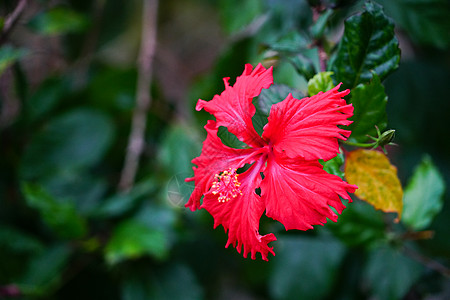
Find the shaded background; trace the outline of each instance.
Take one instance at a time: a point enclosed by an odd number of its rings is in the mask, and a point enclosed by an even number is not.
[[[181,0],[159,1],[156,51],[153,62],[153,80],[148,89],[152,96],[145,135],[145,144],[134,186],[127,194],[118,190],[136,97],[137,59],[141,42],[142,0],[46,1],[29,1],[17,24],[2,41],[0,56],[1,141],[0,174],[0,298],[91,299],[368,299],[450,299],[449,267],[450,263],[450,209],[448,191],[442,210],[423,234],[417,234],[411,239],[398,237],[410,233],[400,224],[392,226],[392,218],[357,200],[350,205],[336,224],[327,224],[306,232],[285,232],[282,224],[262,218],[261,233],[274,232],[279,240],[273,243],[276,255],[267,262],[242,258],[234,248],[224,249],[227,237],[221,228],[213,229],[213,218],[203,210],[193,213],[183,207],[193,187],[183,180],[192,175],[190,160],[200,153],[208,113],[194,111],[198,98],[208,100],[223,90],[222,77],[234,78],[242,72],[245,63],[275,64],[274,81],[305,91],[307,81],[288,60],[273,58],[269,45],[291,47],[290,33],[312,26],[312,13],[307,1],[235,0]],[[415,167],[426,153],[431,157],[448,184],[450,176],[450,141],[447,122],[450,116],[450,3],[444,0],[380,1],[386,14],[394,20],[402,54],[401,67],[384,82],[389,100],[387,108],[390,128],[396,129],[396,147],[390,148],[389,157],[397,167],[402,184],[407,183]],[[336,1],[323,1],[338,8],[330,22],[329,38],[338,43],[343,30],[343,19],[361,9],[363,1]],[[18,1],[1,1],[0,15],[3,19],[15,9]]]

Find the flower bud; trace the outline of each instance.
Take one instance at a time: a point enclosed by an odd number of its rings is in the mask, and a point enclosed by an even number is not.
[[[382,147],[387,145],[392,142],[395,136],[395,130],[393,129],[391,129],[384,132],[379,136],[378,141],[377,140],[378,145]]]

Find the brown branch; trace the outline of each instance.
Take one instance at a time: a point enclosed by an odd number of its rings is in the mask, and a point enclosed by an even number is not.
[[[11,32],[14,26],[17,22],[22,14],[24,10],[27,5],[28,0],[20,0],[17,5],[13,12],[7,17],[3,25],[3,27],[0,34],[0,45],[4,43]]]
[[[325,72],[327,68],[327,61],[328,57],[324,49],[322,42],[320,41],[317,46],[318,46],[318,52],[320,68],[320,72]]]
[[[119,190],[126,191],[130,189],[133,185],[139,164],[139,159],[144,147],[144,139],[147,117],[147,112],[151,103],[151,97],[149,89],[152,78],[152,65],[156,47],[157,19],[158,0],[143,0],[142,30],[140,51],[137,63],[138,67],[138,72],[136,98],[136,103],[132,118],[131,131],[128,142],[125,160],[119,184]]]
[[[319,63],[320,67],[320,72],[325,72],[326,70],[328,57],[326,52],[325,52],[323,44],[323,37],[319,38],[314,41],[314,45],[317,46],[318,50]],[[313,7],[312,9],[313,15],[313,22],[315,23],[317,22],[319,18],[321,13],[325,10],[325,7],[319,1],[318,5]]]

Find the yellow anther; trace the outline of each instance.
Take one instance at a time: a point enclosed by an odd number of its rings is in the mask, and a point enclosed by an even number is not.
[[[239,188],[241,184],[238,180],[239,174],[236,173],[237,169],[233,169],[229,168],[231,169],[226,170],[221,173],[214,175],[215,180],[211,187],[211,191],[213,195],[219,194],[218,201],[221,202],[228,202],[231,198],[235,198],[239,195],[242,195],[242,191]]]

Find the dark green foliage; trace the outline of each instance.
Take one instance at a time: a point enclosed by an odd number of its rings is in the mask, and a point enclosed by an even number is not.
[[[333,174],[342,178],[344,177],[344,173],[340,170],[345,160],[341,149],[341,153],[337,154],[336,157],[333,158],[325,162],[323,161],[319,161],[321,162],[323,166],[325,171],[331,174]]]
[[[337,82],[343,82],[343,88],[351,88],[355,87],[360,83],[367,83],[372,77],[372,72],[374,72],[383,80],[398,67],[400,56],[400,50],[398,47],[398,41],[395,35],[393,22],[385,16],[380,5],[370,2],[365,2],[366,11],[351,17],[345,21],[345,31],[334,59],[329,66],[329,69],[333,71]]]
[[[79,216],[73,204],[68,201],[58,201],[50,195],[41,187],[37,185],[25,183],[22,188],[22,191],[26,199],[28,206],[37,210],[45,223],[50,228],[58,235],[63,238],[70,238],[74,239],[83,237],[86,233],[87,230],[85,220]]]
[[[44,12],[40,13],[30,20],[29,24],[30,28],[39,33],[45,35],[54,35],[61,34],[78,32],[87,28],[87,19],[82,15],[70,9],[62,7],[56,7]]]
[[[334,223],[330,222],[324,226],[328,229],[345,244],[352,247],[365,247],[369,248],[386,238],[385,225],[383,221],[383,217],[381,212],[375,210],[371,205],[356,199],[355,201],[346,205],[348,207],[342,214],[338,222]]]
[[[380,81],[379,77],[375,74],[373,74],[373,79],[368,83],[364,84],[360,84],[352,90],[350,101],[354,107],[354,116],[349,119],[354,122],[348,127],[352,132],[351,139],[361,142],[368,140],[368,135],[376,137],[376,125],[381,132],[386,128],[387,124],[386,105],[387,101],[387,97],[385,93],[384,88]]]
[[[384,7],[387,14],[394,18],[399,27],[407,31],[413,41],[420,44],[434,46],[443,49],[447,49],[450,44],[450,37],[449,33],[450,27],[450,18],[448,17],[450,13],[450,2],[446,0],[398,0],[394,1],[388,0],[376,0]]]
[[[85,108],[80,108],[68,112],[56,117],[49,122],[40,130],[33,137],[26,149],[22,161],[21,176],[26,179],[33,179],[42,178],[66,170],[76,170],[93,166],[100,161],[103,156],[110,145],[114,136],[114,126],[109,116],[101,112]]]
[[[257,99],[257,103],[260,110],[262,112],[268,116],[270,112],[270,109],[272,105],[282,101],[291,93],[294,98],[301,99],[306,96],[300,91],[285,85],[281,84],[274,84],[267,89],[263,90],[260,95]]]
[[[27,53],[27,51],[23,49],[17,49],[10,46],[6,46],[1,48],[0,49],[0,75],[11,65],[16,61],[22,57]]]
[[[141,1],[74,1],[34,1],[5,35],[7,22],[19,1],[8,1],[0,3],[0,299],[384,299],[423,298],[450,299],[445,273],[450,267],[449,193],[450,143],[448,136],[449,103],[448,98],[450,29],[449,4],[444,0],[349,1],[263,0],[187,0],[159,1],[157,50],[154,57],[152,83],[145,87],[153,98],[147,116],[143,149],[133,187],[120,190],[119,185],[136,102],[142,10]],[[268,261],[245,259],[232,247],[224,248],[227,237],[220,226],[214,231],[214,219],[203,209],[192,213],[184,207],[195,187],[195,182],[184,180],[193,176],[191,160],[200,154],[205,134],[203,128],[210,114],[194,111],[197,99],[209,100],[223,91],[222,77],[231,77],[230,84],[243,72],[245,62],[255,65],[260,62],[273,68],[275,83],[252,100],[257,110],[251,121],[261,135],[272,106],[284,100],[290,92],[299,100],[344,82],[340,90],[351,89],[346,101],[354,106],[353,124],[342,129],[352,130],[349,142],[363,144],[372,142],[367,135],[377,136],[375,125],[382,131],[395,128],[395,146],[387,146],[389,158],[396,167],[405,191],[403,217],[397,224],[392,214],[384,213],[357,199],[348,204],[336,223],[330,221],[307,232],[285,231],[282,224],[266,217],[261,218],[259,234],[275,233],[278,240],[271,243],[275,253]],[[340,154],[322,164],[326,172],[343,178],[346,155],[353,147],[340,142]],[[234,148],[248,148],[224,127],[220,127],[218,135],[224,144]],[[400,63],[399,40],[404,56]]]
[[[339,242],[329,238],[314,238],[298,237],[294,238],[288,237],[281,237],[279,240],[281,250],[274,259],[276,265],[272,274],[270,291],[273,299],[291,299],[301,295],[308,299],[322,299],[329,294],[335,280],[337,271],[345,253],[345,249]]]
[[[395,249],[388,247],[380,247],[372,250],[369,256],[364,275],[365,279],[369,282],[369,287],[374,295],[380,299],[393,299],[391,300],[402,298],[412,285],[420,276],[423,272],[424,269],[422,265],[408,257],[405,256]]]

